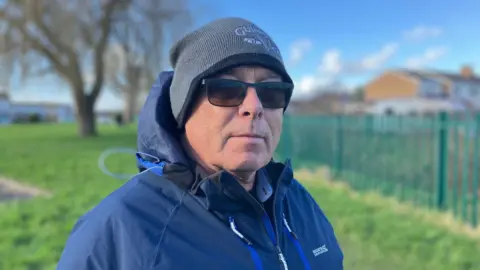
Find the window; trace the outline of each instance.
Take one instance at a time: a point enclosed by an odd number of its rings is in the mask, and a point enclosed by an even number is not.
[[[389,115],[394,115],[395,113],[393,109],[389,107],[385,109],[385,114],[391,116]]]
[[[473,83],[472,82],[469,86],[470,93],[469,93],[471,97],[475,97],[479,96],[480,92],[480,86],[477,84]]]
[[[470,95],[470,88],[468,84],[464,83],[463,83],[457,82],[459,83],[455,83],[455,95],[460,98],[468,98]]]
[[[443,93],[442,89],[441,84],[435,81],[431,80],[426,80],[426,79],[421,82],[421,96],[424,97],[431,97],[429,98],[438,97],[442,97]]]

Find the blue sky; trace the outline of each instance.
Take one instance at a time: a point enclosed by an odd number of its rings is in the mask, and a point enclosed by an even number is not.
[[[463,64],[473,65],[474,70],[480,71],[480,37],[479,33],[480,19],[478,12],[480,5],[479,0],[466,0],[457,2],[442,0],[425,0],[419,1],[407,0],[375,1],[371,0],[353,1],[298,0],[294,1],[252,0],[233,1],[217,0],[205,1],[195,3],[196,26],[223,16],[239,16],[253,21],[270,34],[279,46],[287,64],[288,69],[296,83],[296,91],[299,95],[310,92],[312,88],[326,87],[334,81],[340,82],[350,88],[364,83],[386,68],[398,67],[431,68],[458,71]],[[12,96],[18,100],[35,100],[70,101],[70,95],[65,85],[54,84],[51,78],[44,78],[12,89]],[[121,100],[109,94],[103,96],[99,102],[99,108],[121,108]]]

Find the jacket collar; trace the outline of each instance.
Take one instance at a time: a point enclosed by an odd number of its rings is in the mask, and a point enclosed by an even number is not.
[[[203,197],[204,207],[212,211],[225,212],[232,213],[241,211],[245,211],[249,208],[260,214],[264,213],[261,204],[271,198],[283,197],[291,183],[293,179],[293,175],[290,162],[288,159],[284,164],[272,161],[266,166],[258,171],[256,175],[256,181],[253,192],[249,192],[244,189],[233,175],[225,171],[221,171],[211,175],[207,175],[198,165],[196,168],[195,175],[195,179],[190,189],[192,195]]]

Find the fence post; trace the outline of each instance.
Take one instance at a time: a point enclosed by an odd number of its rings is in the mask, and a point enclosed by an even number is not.
[[[368,156],[374,156],[375,154],[373,150],[375,145],[374,138],[374,116],[370,114],[364,115],[365,123],[365,135],[366,140],[364,142],[365,144],[361,147],[365,147],[365,148],[361,157],[364,161],[369,160]],[[375,175],[372,169],[372,165],[362,165],[362,174],[364,178],[368,188],[376,187],[374,181],[373,183],[372,175]]]
[[[473,146],[473,161],[472,184],[472,225],[475,229],[478,225],[478,220],[479,214],[478,207],[479,201],[478,203],[479,185],[478,169],[479,167],[479,150],[480,152],[479,146],[480,126],[480,113],[476,113],[474,121],[474,132],[473,141],[474,139]]]
[[[437,208],[443,210],[446,206],[446,200],[445,196],[446,186],[448,179],[447,171],[448,169],[448,116],[447,112],[440,112],[438,119],[439,127],[438,132],[438,156],[437,167],[436,200],[436,204]]]
[[[367,137],[368,137],[372,136],[374,127],[374,119],[372,115],[368,114],[366,114],[364,120],[365,118],[365,132]]]
[[[338,114],[336,118],[336,149],[335,170],[335,174],[334,178],[338,179],[342,176],[341,175],[343,168],[343,144],[344,144],[343,140],[344,124],[343,125],[344,120],[342,115]]]
[[[292,150],[293,146],[291,122],[291,116],[287,113],[284,114],[283,124],[283,128],[280,141],[279,144],[282,144],[276,149],[280,148],[282,150],[276,152],[277,157],[279,158],[281,162],[285,161],[286,158],[290,158],[290,159],[294,160],[294,157],[292,156],[293,152]]]

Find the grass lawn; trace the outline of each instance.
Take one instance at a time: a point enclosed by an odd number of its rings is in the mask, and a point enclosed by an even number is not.
[[[373,193],[365,193],[361,194],[354,192],[346,185],[319,180],[314,174],[306,177],[301,176],[302,181],[323,208],[333,225],[340,241],[345,254],[345,269],[366,270],[386,269],[391,270],[407,270],[411,269],[420,270],[480,270],[480,233],[476,231],[470,231],[458,223],[445,217],[445,214],[428,212],[410,205],[400,205],[394,200],[385,198]],[[446,225],[446,220],[452,222]]]
[[[131,128],[120,129],[113,127],[101,127],[102,137],[81,140],[77,139],[75,126],[61,126],[49,125],[27,126],[20,126],[0,127],[0,175],[8,177],[53,192],[52,198],[38,198],[27,201],[0,204],[0,269],[10,270],[25,269],[54,269],[68,234],[77,218],[114,189],[120,186],[122,182],[104,174],[97,168],[97,161],[101,152],[109,147],[122,146],[136,147],[135,129]],[[108,159],[109,169],[116,172],[135,172],[135,160],[133,156],[125,154],[118,154]]]
[[[52,192],[53,196],[49,198],[37,198],[25,201],[0,203],[0,269],[17,270],[54,269],[66,239],[74,223],[80,215],[100,201],[103,197],[122,184],[122,182],[105,175],[97,168],[97,160],[102,151],[111,147],[136,147],[135,127],[120,128],[102,126],[100,138],[77,139],[75,126],[38,125],[34,126],[18,126],[0,127],[0,175]],[[314,180],[304,182],[318,200],[333,223],[345,253],[345,269],[366,270],[434,269],[439,270],[480,270],[480,242],[461,236],[439,226],[435,226],[409,215],[397,213],[382,203],[373,204],[364,200],[362,196],[353,196],[346,190],[332,186],[318,176],[311,176]],[[118,154],[107,160],[110,171],[126,173],[136,173],[134,155]]]

